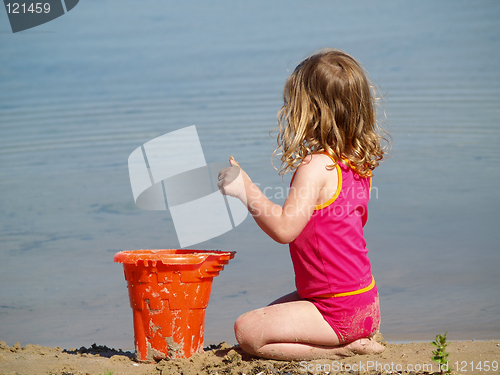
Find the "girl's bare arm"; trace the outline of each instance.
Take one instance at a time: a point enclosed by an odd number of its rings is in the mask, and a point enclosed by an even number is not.
[[[314,210],[315,206],[321,199],[322,190],[325,186],[326,180],[332,176],[325,167],[325,158],[321,155],[315,155],[307,158],[297,171],[288,196],[283,206],[271,202],[251,180],[234,159],[230,159],[231,167],[221,171],[219,175],[219,189],[225,194],[239,198],[247,207],[261,229],[273,239],[280,243],[288,243],[294,240],[301,232],[309,220]]]

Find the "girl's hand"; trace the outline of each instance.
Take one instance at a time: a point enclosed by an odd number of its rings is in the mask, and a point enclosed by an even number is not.
[[[237,163],[231,155],[229,160],[231,167],[225,168],[220,171],[218,177],[218,187],[222,194],[231,196],[240,199],[246,205],[246,193],[245,186],[252,182],[251,181],[247,174],[240,167],[238,161]]]

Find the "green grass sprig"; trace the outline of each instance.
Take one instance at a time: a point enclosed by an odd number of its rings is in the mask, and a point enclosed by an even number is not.
[[[444,350],[448,344],[446,341],[447,332],[443,335],[440,334],[436,335],[435,341],[430,343],[437,348],[435,351],[432,351],[433,356],[431,360],[439,364],[440,374],[447,374],[451,373],[451,369],[449,367],[448,363],[448,359],[449,353]]]

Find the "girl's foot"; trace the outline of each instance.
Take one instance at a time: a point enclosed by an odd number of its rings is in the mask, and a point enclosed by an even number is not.
[[[373,338],[365,338],[359,339],[351,343],[350,343],[343,347],[346,351],[346,356],[351,356],[357,354],[363,355],[366,354],[377,354],[381,353],[385,350],[385,346],[384,346],[378,342]]]

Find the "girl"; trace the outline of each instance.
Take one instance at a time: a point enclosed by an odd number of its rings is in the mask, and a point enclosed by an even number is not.
[[[230,158],[231,167],[220,171],[218,185],[223,194],[239,198],[246,206],[261,229],[277,242],[289,245],[296,281],[296,291],[282,297],[266,307],[246,313],[238,318],[235,324],[236,338],[242,349],[250,354],[271,359],[304,360],[383,352],[384,347],[372,338],[379,329],[380,317],[378,294],[371,272],[363,231],[366,220],[372,173],[384,156],[381,141],[386,139],[377,133],[374,102],[369,83],[361,66],[354,58],[338,50],[327,49],[316,53],[299,64],[286,82],[284,90],[284,104],[279,113],[278,149],[282,151],[280,176],[289,171],[295,171],[289,194],[282,208],[268,200],[234,159]]]

